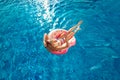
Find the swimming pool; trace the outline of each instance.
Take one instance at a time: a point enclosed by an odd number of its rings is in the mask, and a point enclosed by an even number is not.
[[[120,42],[120,38],[119,34],[120,30],[120,7],[119,9],[120,2],[117,0],[0,0],[0,80],[120,80]],[[77,44],[73,47],[69,49],[68,53],[63,55],[56,55],[52,54],[45,49],[42,42],[43,38],[43,34],[55,29],[60,28],[64,29],[68,29],[76,24],[80,20],[84,21],[81,26],[82,30],[78,32],[75,36],[77,40]]]

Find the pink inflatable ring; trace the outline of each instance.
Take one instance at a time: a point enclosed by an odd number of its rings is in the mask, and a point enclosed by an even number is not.
[[[65,33],[66,35],[67,31],[68,30],[60,29],[54,29],[56,30],[52,30],[48,35],[48,38],[51,39],[55,39],[59,38],[59,36],[63,33]],[[68,44],[69,42],[69,47],[58,51],[51,51],[51,53],[56,54],[64,54],[68,52],[68,50],[70,47],[75,45],[76,44],[76,40],[75,37],[73,37],[69,40]]]

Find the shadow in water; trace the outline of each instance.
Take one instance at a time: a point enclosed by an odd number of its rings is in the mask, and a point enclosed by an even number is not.
[[[120,58],[114,58],[114,66],[117,72],[120,74]]]

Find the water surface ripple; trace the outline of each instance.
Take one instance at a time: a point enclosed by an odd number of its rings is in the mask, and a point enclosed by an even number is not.
[[[120,30],[120,11],[119,4],[120,6],[120,1],[114,0],[0,0],[0,65],[0,80],[120,80],[119,74],[120,72],[119,64],[120,56],[120,38],[119,34]],[[44,47],[42,42],[44,33],[48,33],[50,31],[57,28],[68,29],[76,24],[79,20],[83,20],[83,24],[81,26],[81,30],[75,35],[77,42],[76,46],[72,47],[67,54],[58,56],[59,55],[54,55],[48,52]]]

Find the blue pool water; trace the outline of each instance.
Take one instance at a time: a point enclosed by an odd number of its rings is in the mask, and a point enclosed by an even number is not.
[[[120,80],[120,33],[120,1],[118,0],[0,0],[0,80]],[[68,29],[76,24],[79,20],[83,20],[83,24],[81,26],[82,30],[78,32],[75,36],[77,41],[77,44],[69,49],[68,53],[63,55],[56,55],[52,54],[45,49],[42,42],[43,38],[43,34],[55,29],[60,28],[64,29]]]

